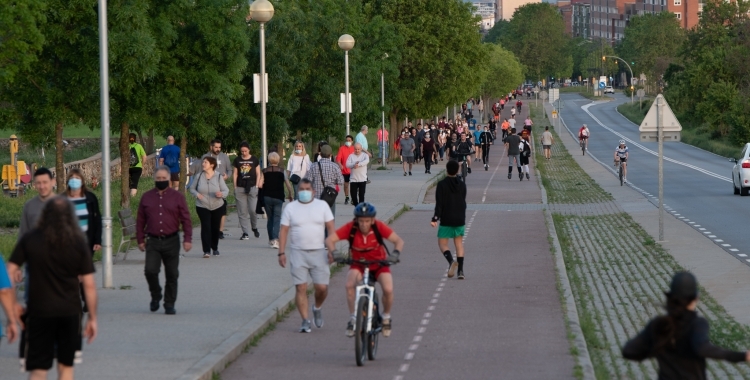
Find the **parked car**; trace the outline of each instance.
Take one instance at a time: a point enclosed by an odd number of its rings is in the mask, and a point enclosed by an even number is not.
[[[609,93],[614,94],[614,90],[612,86],[606,86],[604,90],[604,94],[605,94]]]
[[[580,83],[578,81],[574,81],[570,84],[573,86],[580,86]]]
[[[742,196],[747,196],[750,192],[750,143],[747,143],[743,149],[739,159],[731,158],[730,161],[735,163],[732,172],[733,191],[735,195],[738,194]]]

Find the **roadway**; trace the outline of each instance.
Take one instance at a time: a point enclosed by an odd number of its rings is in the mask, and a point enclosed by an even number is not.
[[[747,242],[746,231],[747,216],[750,209],[750,200],[732,193],[731,171],[733,164],[725,158],[684,143],[670,142],[664,144],[664,196],[665,210],[702,233],[713,242],[746,265],[750,265],[750,247]],[[562,94],[564,105],[561,114],[565,127],[577,136],[577,129],[586,122],[591,132],[587,154],[612,170],[613,181],[617,180],[614,175],[613,162],[614,151],[619,139],[624,139],[629,147],[628,172],[628,185],[644,194],[654,203],[658,203],[658,144],[654,142],[640,143],[638,127],[616,111],[616,107],[631,100],[618,92],[614,101],[592,103],[576,94]],[[665,236],[666,240],[678,238],[674,236]]]

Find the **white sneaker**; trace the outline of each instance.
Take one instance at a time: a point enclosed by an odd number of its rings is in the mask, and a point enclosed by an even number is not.
[[[625,177],[623,177],[623,182],[627,183],[627,178]]]
[[[274,240],[272,243],[271,247],[277,249],[279,249],[279,244],[278,240]]]

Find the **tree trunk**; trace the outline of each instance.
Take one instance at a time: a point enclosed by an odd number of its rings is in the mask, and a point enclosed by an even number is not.
[[[188,164],[186,160],[187,138],[187,133],[183,131],[180,143],[180,160],[181,166],[180,169],[181,171],[179,187],[179,191],[184,194],[186,189],[187,179],[187,174],[189,171]],[[182,165],[185,165],[184,168]]]
[[[154,131],[153,127],[148,130],[148,135],[146,140],[145,143],[145,149],[147,153],[147,155],[155,152],[155,146]]]
[[[129,126],[127,122],[122,122],[121,126],[119,150],[120,150],[121,166],[121,208],[125,209],[129,207],[130,196],[129,181],[129,156],[130,158],[129,149]]]
[[[56,154],[55,161],[56,181],[57,191],[61,194],[65,189],[65,180],[66,174],[64,170],[64,161],[63,154],[64,150],[63,141],[63,122],[58,122],[55,127],[55,138]]]

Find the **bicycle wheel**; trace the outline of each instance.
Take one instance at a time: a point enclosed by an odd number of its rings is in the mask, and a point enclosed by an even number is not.
[[[467,175],[467,166],[468,168],[466,161],[464,161],[461,166],[461,172],[462,178],[464,178],[465,179]]]
[[[581,143],[582,153],[582,155],[585,155],[586,147],[586,142],[584,139]]]
[[[619,177],[620,185],[623,186],[623,166],[621,162],[618,166],[619,166]]]
[[[373,328],[368,337],[367,354],[369,360],[375,360],[378,347],[378,343],[379,333],[374,327],[379,323],[377,323],[380,316],[379,310],[374,308],[373,313]],[[374,305],[380,305],[377,294],[376,292],[373,296]]]
[[[355,353],[357,366],[363,366],[366,359],[367,352],[366,348],[368,344],[368,334],[366,331],[366,325],[368,301],[365,297],[361,297],[357,309],[357,313],[355,329]]]

